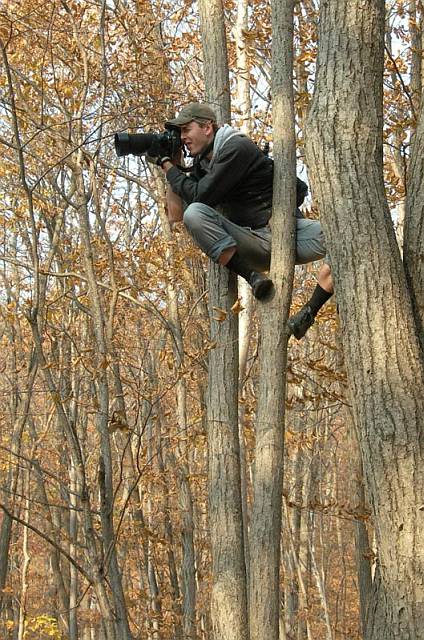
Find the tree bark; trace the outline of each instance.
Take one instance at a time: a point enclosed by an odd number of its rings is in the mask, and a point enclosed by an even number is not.
[[[280,549],[282,502],[283,454],[287,348],[287,335],[284,330],[290,305],[294,270],[295,194],[295,169],[296,163],[295,148],[294,105],[292,80],[293,66],[293,1],[281,0],[272,3],[273,51],[272,89],[273,101],[274,152],[274,192],[272,226],[272,242],[271,277],[275,286],[275,295],[272,301],[262,307],[259,387],[256,432],[255,463],[253,489],[254,494],[250,538],[250,631],[252,640],[278,640],[280,611]]]
[[[190,473],[186,443],[187,433],[187,389],[186,380],[183,373],[185,363],[183,334],[178,306],[177,291],[172,277],[167,284],[168,314],[172,332],[172,342],[177,380],[175,384],[178,426],[178,431],[181,436],[178,443],[178,456],[180,463],[176,462],[174,455],[170,453],[171,463],[175,470],[179,491],[179,503],[182,521],[182,547],[181,586],[183,598],[183,623],[184,637],[191,640],[196,640],[196,570],[194,540],[193,498],[189,480]],[[172,231],[164,207],[159,202],[159,213],[161,221],[163,235],[166,242],[170,243],[172,238]],[[171,248],[166,248],[167,258],[171,276],[176,276],[174,253]],[[158,180],[158,190],[162,197],[160,202],[165,202],[164,184]]]
[[[238,338],[237,316],[230,311],[236,296],[236,279],[228,270],[210,262],[209,271],[209,309],[211,321],[211,341],[217,345],[210,351],[208,377],[207,408],[208,419],[209,483],[209,510],[212,563],[211,616],[213,638],[217,640],[246,640],[248,636],[246,575],[244,559],[240,470],[240,450],[238,432]],[[225,27],[222,0],[201,0],[199,4],[204,65],[206,99],[216,111],[219,123],[230,121],[230,94]],[[216,308],[225,310],[226,317],[223,323],[214,319]]]
[[[226,33],[222,0],[200,0],[199,7],[204,69],[204,79],[206,98],[216,112],[219,123],[229,122],[231,110],[230,105],[231,100],[228,65]]]
[[[422,347],[424,348],[424,262],[423,257],[424,235],[424,100],[422,100],[419,118],[413,144],[408,178],[404,238],[404,262],[408,283],[412,297],[415,318]]]
[[[15,496],[17,489],[19,472],[18,457],[21,446],[21,441],[26,422],[29,414],[31,395],[37,371],[37,363],[32,351],[29,357],[27,380],[27,386],[24,394],[19,398],[19,394],[14,391],[12,401],[16,402],[16,407],[12,410],[13,418],[13,424],[11,438],[11,458],[6,485],[10,493],[11,498],[6,502],[13,510],[15,501]],[[12,518],[4,512],[0,529],[0,610],[2,606],[3,594],[2,592],[6,585],[9,565],[9,560],[12,525]]]
[[[372,572],[370,550],[370,542],[367,527],[364,520],[358,519],[355,523],[355,531],[356,563],[358,582],[360,613],[360,618],[362,633],[365,633],[368,607],[371,599],[372,589]],[[356,426],[349,409],[345,410],[347,428],[351,445],[351,462],[353,470],[350,492],[352,503],[360,514],[364,514],[368,509],[365,493],[362,461],[360,455],[358,439],[358,435],[356,431]]]
[[[227,292],[220,283],[218,299],[214,296],[210,301],[211,306],[212,330],[211,340],[218,342],[216,346],[211,352],[209,362],[208,391],[209,500],[209,516],[211,540],[212,566],[212,581],[211,612],[213,637],[238,640],[247,639],[247,597],[243,542],[240,475],[240,451],[238,435],[238,422],[237,405],[233,398],[237,391],[237,340],[229,340],[228,332],[220,321],[213,320],[214,307],[224,308],[230,318],[224,322],[229,325],[235,322],[231,315],[230,307],[234,294],[234,290]],[[215,273],[220,268],[212,264],[211,269]]]
[[[96,416],[96,426],[100,439],[100,449],[98,475],[100,498],[100,507],[105,561],[111,584],[111,596],[114,604],[116,619],[116,637],[127,640],[131,640],[131,635],[122,584],[122,579],[117,556],[116,543],[113,519],[113,493],[112,462],[109,429],[109,387],[106,370],[108,363],[109,352],[107,348],[105,332],[105,316],[95,276],[88,207],[82,171],[82,157],[79,153],[73,166],[76,189],[77,207],[81,232],[82,244],[84,248],[84,266],[87,277],[89,296],[97,355],[97,367],[95,383],[99,409]]]
[[[242,122],[240,130],[249,136],[252,128],[250,88],[250,65],[247,51],[248,47],[246,35],[248,28],[248,14],[249,4],[248,0],[237,0],[237,20],[234,32],[236,48],[237,108]],[[242,300],[243,310],[238,316],[239,352],[239,400],[243,398],[246,379],[249,347],[251,343],[254,305],[251,287],[243,278],[238,278],[238,297]],[[239,402],[239,430],[240,452],[241,482],[244,545],[247,585],[249,582],[250,566],[248,532],[249,528],[248,499],[248,477],[249,471],[246,456],[246,450],[244,428],[246,412],[246,402]]]
[[[27,527],[23,527],[22,554],[21,581],[21,588],[19,602],[19,625],[17,635],[18,640],[22,640],[25,636],[25,630],[28,612],[28,594],[29,578],[28,580],[29,569],[32,557],[29,550],[28,536],[29,532]],[[30,519],[30,485],[29,481],[30,471],[26,470],[24,482],[24,494],[26,497],[23,510],[24,518],[27,523]]]
[[[250,135],[252,127],[251,116],[250,77],[250,67],[247,49],[247,40],[245,36],[248,29],[248,22],[249,4],[248,0],[237,0],[237,19],[234,31],[236,50],[237,82],[237,106],[242,122],[241,129],[246,135]]]
[[[321,212],[338,297],[347,372],[376,532],[378,562],[365,636],[367,640],[424,638],[424,611],[421,604],[424,597],[424,541],[421,534],[424,516],[422,510],[423,477],[417,470],[422,468],[422,435],[424,416],[424,377],[422,355],[413,318],[411,301],[387,203],[385,199],[382,166],[382,89],[384,42],[384,1],[339,0],[321,3],[319,61],[316,90],[307,128],[307,152],[314,192]]]
[[[410,0],[408,9],[409,15],[409,28],[411,35],[411,54],[410,85],[415,114],[419,114],[422,92],[422,72],[423,68],[422,57],[423,19],[422,13],[423,9],[421,3],[417,0]]]

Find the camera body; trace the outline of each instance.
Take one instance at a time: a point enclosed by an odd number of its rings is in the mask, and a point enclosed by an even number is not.
[[[152,157],[162,157],[167,156],[173,159],[182,146],[179,127],[166,126],[165,131],[158,133],[140,133],[136,134],[122,133],[116,133],[114,138],[115,150],[119,158],[130,154],[135,156],[148,155]]]

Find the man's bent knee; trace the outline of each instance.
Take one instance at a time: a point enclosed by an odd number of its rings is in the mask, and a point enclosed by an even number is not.
[[[214,209],[200,203],[191,203],[186,209],[184,213],[183,220],[184,224],[189,231],[196,232],[196,230],[200,230],[205,224],[210,225],[210,224],[219,226],[217,219],[218,214]]]
[[[183,220],[184,224],[189,231],[195,229],[199,227],[200,219],[199,213],[197,208],[192,204],[185,209],[183,216]]]

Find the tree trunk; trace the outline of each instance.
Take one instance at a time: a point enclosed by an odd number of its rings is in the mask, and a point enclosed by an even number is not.
[[[234,290],[228,292],[220,286],[217,292],[221,297],[211,299],[212,334],[211,339],[218,342],[216,346],[211,352],[209,362],[208,403],[209,491],[209,516],[211,539],[212,567],[212,580],[211,615],[214,638],[232,639],[236,640],[247,639],[247,596],[243,543],[238,426],[237,405],[233,398],[237,391],[237,342],[231,329],[232,340],[222,323],[213,319],[214,307],[226,309],[228,316],[227,325],[236,324],[230,310]],[[216,277],[216,272],[220,267],[211,264],[212,277]]]
[[[382,166],[382,87],[384,40],[384,1],[340,0],[321,4],[319,63],[316,90],[307,128],[307,152],[314,192],[321,212],[337,291],[347,372],[376,532],[378,562],[365,637],[369,640],[415,639],[424,637],[423,584],[424,580],[422,522],[424,515],[421,510],[424,479],[417,471],[422,468],[422,433],[424,417],[424,376],[421,351],[413,318],[411,301],[388,207],[385,199]]]
[[[406,205],[404,240],[404,260],[408,283],[412,296],[415,318],[421,343],[424,349],[424,264],[423,257],[424,235],[424,107],[424,100],[421,100],[421,108],[413,145],[409,170]]]
[[[99,409],[96,416],[96,425],[100,438],[100,448],[98,478],[100,494],[100,507],[105,560],[111,584],[111,596],[114,603],[116,619],[116,636],[126,640],[131,638],[120,570],[118,564],[115,535],[113,521],[113,493],[112,462],[108,424],[109,418],[109,388],[106,370],[108,366],[108,353],[105,334],[105,318],[95,277],[93,252],[91,242],[89,215],[82,171],[82,158],[79,154],[75,159],[74,174],[77,191],[77,207],[81,232],[85,270],[87,278],[97,356],[96,386],[97,398]]]
[[[216,341],[216,347],[210,351],[207,400],[209,467],[209,510],[212,560],[211,615],[213,638],[217,640],[244,640],[248,638],[247,617],[247,596],[243,541],[240,471],[240,450],[238,432],[238,366],[237,317],[230,311],[236,296],[235,277],[224,268],[210,262],[209,275],[209,309],[211,320],[211,342]],[[230,118],[230,98],[226,39],[222,0],[201,0],[199,4],[200,10],[205,82],[207,100],[217,113],[219,123],[228,122]],[[224,309],[227,318],[222,322],[215,320],[216,308]]]
[[[9,468],[6,485],[11,497],[7,500],[7,504],[13,511],[18,482],[19,474],[18,456],[20,452],[22,436],[29,413],[31,397],[33,387],[37,371],[37,363],[32,352],[29,358],[27,379],[27,383],[25,391],[19,399],[19,394],[14,391],[12,401],[16,401],[16,406],[12,411],[13,424],[11,438],[11,462]],[[3,590],[6,586],[9,563],[10,548],[12,525],[12,518],[4,512],[0,529],[0,610],[2,606],[3,594]]]
[[[372,572],[370,552],[370,544],[368,532],[365,520],[359,519],[355,523],[355,537],[356,563],[358,582],[360,613],[360,618],[362,633],[365,633],[368,607],[371,599],[372,589]],[[353,471],[350,492],[352,504],[359,514],[364,514],[368,509],[365,493],[362,462],[359,450],[358,435],[356,431],[356,426],[349,409],[345,410],[347,430],[349,434],[351,453],[351,463]],[[350,403],[351,399],[347,396]]]
[[[411,56],[410,85],[415,115],[418,116],[421,101],[422,91],[422,72],[423,68],[422,55],[423,19],[422,13],[423,9],[421,3],[417,0],[410,0],[408,9],[409,15],[409,28],[411,35]]]
[[[324,619],[326,631],[326,640],[333,640],[333,635],[326,589],[326,583],[324,569],[322,561],[318,566],[317,553],[314,541],[318,528],[316,523],[317,517],[314,513],[313,525],[314,529],[313,536],[313,540],[311,550],[311,559],[312,573],[315,580],[322,607],[322,615]],[[320,529],[322,529],[322,521],[319,525]]]
[[[77,516],[77,496],[79,489],[77,478],[72,462],[71,462],[69,471],[70,481],[70,496],[69,494],[70,503],[73,508],[70,512],[69,519],[69,536],[70,540],[69,551],[72,556],[76,556],[77,552],[78,521]],[[71,565],[70,570],[69,597],[69,640],[78,640],[77,608],[78,606],[78,574],[76,568]]]
[[[206,98],[216,113],[219,123],[230,122],[230,104],[231,100],[227,54],[227,43],[222,0],[200,0],[199,7],[204,69],[204,79]]]
[[[240,128],[246,135],[250,135],[252,127],[251,116],[250,77],[250,67],[247,49],[246,34],[248,27],[248,20],[249,4],[248,0],[237,0],[237,19],[234,34],[236,49],[237,83],[237,107],[242,123]]]
[[[250,84],[250,68],[247,50],[248,46],[246,36],[248,28],[248,14],[249,4],[248,0],[237,0],[237,19],[234,36],[236,45],[237,87],[237,107],[242,123],[240,129],[244,133],[249,136],[252,128],[251,113]],[[244,309],[239,315],[239,399],[243,398],[246,379],[248,354],[251,341],[253,318],[253,296],[249,284],[242,278],[238,278],[238,296],[242,301]],[[249,526],[248,503],[248,463],[246,457],[246,450],[244,428],[246,409],[246,402],[239,402],[239,430],[240,452],[241,482],[244,546],[247,584],[249,583],[250,567],[248,530]]]
[[[28,542],[29,532],[27,527],[23,527],[22,554],[21,583],[21,589],[19,601],[19,615],[18,640],[23,640],[26,634],[26,627],[28,608],[28,577],[31,560],[31,556]],[[26,497],[24,503],[23,514],[23,518],[26,522],[30,522],[30,472],[28,468],[25,473],[25,477],[23,483],[23,493]]]
[[[280,549],[282,502],[282,486],[287,340],[285,329],[291,298],[294,268],[295,192],[295,141],[292,75],[293,71],[293,1],[283,0],[272,3],[273,45],[273,115],[274,137],[274,199],[273,204],[271,277],[275,286],[275,295],[272,301],[263,306],[261,316],[261,344],[259,358],[260,365],[254,476],[253,487],[254,498],[250,536],[250,626],[251,640],[278,640],[280,612]]]
[[[187,392],[186,379],[183,374],[185,360],[183,334],[178,307],[177,291],[172,278],[167,284],[168,315],[172,330],[172,342],[177,380],[175,385],[176,395],[178,427],[178,432],[181,436],[178,442],[178,456],[180,463],[176,462],[174,455],[170,453],[172,459],[171,463],[175,470],[179,493],[179,503],[182,521],[182,551],[181,584],[183,599],[183,623],[184,637],[190,640],[196,640],[196,576],[194,536],[193,500],[189,479],[190,472],[186,442],[187,436]],[[159,211],[164,239],[170,243],[172,238],[171,228],[163,206],[159,203]],[[166,253],[171,276],[176,275],[174,255],[171,248],[167,248]],[[158,189],[162,197],[160,202],[165,202],[165,194],[163,182],[158,181]]]

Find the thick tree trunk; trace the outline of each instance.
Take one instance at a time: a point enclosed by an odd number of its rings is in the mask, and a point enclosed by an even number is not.
[[[261,315],[260,379],[256,428],[255,466],[253,487],[254,493],[250,539],[250,631],[252,640],[278,640],[280,612],[280,554],[285,393],[286,381],[287,338],[284,328],[286,324],[291,298],[294,268],[295,192],[295,147],[294,108],[292,78],[293,68],[293,0],[274,1],[272,11],[273,39],[273,103],[274,155],[275,159],[271,275],[275,285],[275,295],[272,301],[264,306]]]
[[[317,85],[307,131],[307,151],[314,191],[320,209],[333,269],[341,318],[345,359],[355,418],[357,423],[364,468],[375,523],[378,558],[377,578],[374,582],[365,637],[369,640],[415,639],[424,637],[424,554],[422,497],[424,488],[422,449],[422,433],[424,417],[424,377],[422,355],[413,318],[411,302],[390,215],[385,198],[382,169],[382,85],[384,38],[384,0],[340,0],[321,3],[319,63]]]

